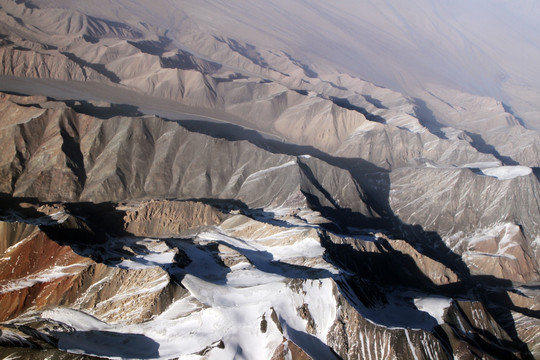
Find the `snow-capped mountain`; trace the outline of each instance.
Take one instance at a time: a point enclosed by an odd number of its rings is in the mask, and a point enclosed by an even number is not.
[[[540,28],[536,20],[540,10],[536,2],[483,0],[446,3],[424,0],[384,2],[224,1],[24,1],[0,0],[0,12],[0,355],[15,358],[305,359],[536,358],[540,355],[538,301],[540,227],[539,132]]]

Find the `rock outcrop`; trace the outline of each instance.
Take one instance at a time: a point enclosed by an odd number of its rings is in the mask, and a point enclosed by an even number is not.
[[[60,245],[49,238],[46,233],[36,230],[25,238],[23,233],[17,238],[18,242],[4,253],[0,262],[1,286],[0,302],[2,310],[1,317],[2,321],[8,320],[28,311],[40,311],[51,306],[69,306],[76,309],[83,309],[94,316],[110,323],[123,322],[139,322],[147,320],[164,310],[180,293],[177,286],[171,283],[168,275],[158,267],[136,270],[112,268],[96,263],[90,259],[76,254],[70,246]],[[144,285],[153,289],[143,293],[137,292]],[[21,226],[20,223],[2,223],[12,227]]]
[[[127,232],[136,236],[146,236],[161,237],[177,235],[188,229],[219,224],[222,220],[223,214],[215,208],[200,202],[184,201],[162,201],[150,200],[150,201],[142,203],[132,209],[126,210],[126,214],[124,218]]]
[[[282,45],[283,39],[253,45],[231,30],[222,34],[193,12],[199,5],[184,3],[184,10],[166,1],[154,9],[143,2],[69,1],[28,1],[0,0],[0,91],[0,214],[0,357],[80,359],[111,358],[416,359],[528,359],[540,357],[538,286],[540,261],[538,135],[500,101],[432,85],[410,97],[321,64],[310,63]],[[237,5],[222,3],[212,11]]]

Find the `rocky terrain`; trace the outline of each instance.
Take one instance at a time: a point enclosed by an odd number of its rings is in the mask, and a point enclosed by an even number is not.
[[[532,359],[540,357],[540,227],[539,136],[529,110],[526,122],[499,99],[441,85],[403,93],[368,82],[306,51],[306,58],[288,48],[281,37],[252,44],[235,31],[251,24],[242,23],[228,33],[218,31],[223,24],[208,25],[201,9],[212,19],[213,7],[163,0],[156,1],[170,12],[137,1],[89,6],[83,1],[24,1],[0,0],[0,355],[7,358],[306,359]],[[225,13],[237,5],[215,4]],[[292,13],[306,5],[294,4]],[[266,10],[279,9],[275,1]]]

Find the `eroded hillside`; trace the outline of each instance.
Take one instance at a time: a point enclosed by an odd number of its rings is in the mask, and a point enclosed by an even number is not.
[[[77,1],[45,2],[1,0],[0,7],[0,353],[3,357],[81,359],[93,358],[268,359],[470,359],[532,359],[540,356],[539,283],[540,254],[538,132],[526,126],[504,103],[488,97],[434,86],[419,99],[379,86],[325,65],[306,63],[276,41],[264,46],[236,39],[233,33],[220,33],[192,12],[194,4],[179,12],[175,1],[159,0],[171,10],[166,22],[162,12],[140,4],[139,14],[120,0],[108,12]]]

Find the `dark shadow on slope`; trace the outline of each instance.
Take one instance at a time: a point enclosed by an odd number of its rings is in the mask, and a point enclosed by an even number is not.
[[[449,360],[453,358],[453,351],[450,340],[447,334],[441,325],[436,325],[432,332],[432,333],[439,342],[446,354]]]
[[[75,139],[63,128],[61,128],[60,133],[63,140],[62,144],[61,149],[66,156],[66,164],[77,178],[80,189],[83,189],[86,182],[87,177],[86,172],[84,166],[84,158],[80,146],[79,142]]]
[[[464,132],[472,139],[471,145],[477,150],[482,153],[488,154],[492,155],[503,163],[503,165],[519,165],[519,163],[508,156],[504,156],[499,153],[494,146],[485,142],[481,135],[477,134],[467,131]]]
[[[451,352],[450,347],[446,345],[449,343],[447,334],[439,326],[437,320],[431,315],[425,311],[418,309],[414,302],[414,296],[420,297],[430,295],[425,293],[416,292],[413,294],[410,290],[405,288],[395,289],[380,287],[373,283],[363,281],[358,277],[343,277],[336,280],[337,287],[344,298],[363,318],[380,327],[387,328],[420,329],[424,331],[433,333],[441,342],[443,347],[447,349],[447,352]],[[402,296],[398,294],[401,291],[406,294]],[[364,297],[359,299],[358,295]]]
[[[218,41],[224,43],[229,46],[232,51],[236,52],[245,57],[251,61],[255,64],[264,68],[272,69],[266,61],[260,54],[255,45],[247,43],[241,43],[233,39],[229,38],[224,38],[213,36]]]
[[[286,278],[299,279],[317,279],[332,278],[334,275],[326,269],[312,268],[300,265],[291,264],[276,260],[270,252],[239,247],[223,241],[218,241],[218,242],[238,252],[244,256],[259,270],[266,273],[279,275]]]
[[[165,57],[161,56],[160,61],[161,66],[165,68],[177,69],[186,70],[196,70],[204,74],[208,74],[213,73],[221,68],[223,66],[220,64],[215,62],[199,59],[195,57],[190,53],[186,51],[177,50],[175,55]]]
[[[420,253],[432,259],[441,263],[455,272],[462,282],[470,282],[471,275],[469,269],[460,256],[449,249],[439,234],[433,231],[426,231],[419,225],[411,225],[405,224],[396,216],[394,219],[398,229],[398,234],[404,239]]]
[[[71,245],[75,244],[92,246],[106,243],[110,235],[115,236],[127,236],[123,226],[123,217],[125,213],[116,209],[116,203],[101,203],[97,204],[89,202],[69,203],[43,202],[36,198],[20,197],[13,197],[4,193],[0,193],[0,216],[9,221],[25,221],[35,224],[52,239],[64,245]],[[63,207],[69,215],[65,221],[59,223],[43,212],[37,209],[42,205],[47,205],[60,211]]]
[[[24,52],[29,52],[32,50],[29,48],[18,45],[16,45],[12,48],[15,50],[21,51]]]
[[[332,82],[333,81],[322,80],[322,83],[324,83],[328,84],[332,87],[339,90],[344,91],[348,91],[349,89],[345,87],[341,86],[338,85]]]
[[[488,349],[490,354],[496,358],[506,359],[517,358],[510,350],[519,353],[522,359],[534,359],[527,344],[520,339],[511,310],[533,318],[540,319],[540,312],[522,308],[514,305],[508,293],[513,291],[513,285],[511,281],[505,279],[501,279],[488,275],[478,275],[471,278],[475,286],[471,292],[470,300],[475,300],[481,302],[484,306],[487,312],[509,336],[511,340],[501,339],[488,331],[482,329],[469,322],[469,325],[476,331],[472,337],[467,334],[461,337],[464,341],[472,340],[479,346]]]
[[[172,42],[169,38],[160,36],[158,41],[152,40],[148,40],[134,41],[128,40],[127,42],[141,51],[141,52],[156,56],[162,55],[168,48]]]
[[[383,117],[369,113],[365,108],[352,104],[347,98],[330,97],[330,100],[336,105],[343,108],[361,113],[368,120],[384,124],[386,124],[386,121]]]
[[[507,309],[535,319],[540,319],[540,310],[534,310],[517,306],[515,306],[508,293],[512,291],[514,287],[511,281],[504,279],[500,279],[493,276],[483,275],[479,276],[475,276],[474,280],[481,284],[477,288],[478,296],[481,296],[492,309],[494,313],[504,312],[510,318],[507,320],[514,322],[510,314]],[[517,333],[511,333],[510,336],[517,335]],[[511,329],[510,331],[515,331]]]
[[[225,213],[229,213],[232,211],[237,210],[241,211],[245,210],[249,210],[248,206],[244,202],[240,200],[234,199],[229,199],[207,198],[189,198],[184,200],[187,201],[200,202],[204,204],[213,206],[217,208],[221,211]]]
[[[74,54],[67,52],[61,52],[61,54],[65,56],[70,60],[78,64],[82,67],[86,67],[91,69],[104,76],[108,79],[114,83],[120,83],[121,79],[113,72],[107,69],[104,64],[100,64],[90,63],[78,57]]]
[[[365,94],[363,94],[364,99],[376,107],[376,108],[381,109],[388,110],[389,108],[384,105],[383,104],[380,100],[372,97],[372,96]]]
[[[502,339],[489,332],[476,326],[475,322],[482,319],[475,319],[474,313],[468,316],[460,303],[456,302],[454,305],[470,327],[475,331],[471,334],[467,333],[462,333],[461,326],[455,328],[455,334],[461,333],[460,338],[473,345],[488,349],[490,354],[498,358],[504,359],[517,358],[511,351],[521,354],[521,359],[534,359],[529,349],[527,344],[520,340],[516,330],[515,324],[510,309],[515,310],[507,291],[511,288],[504,288],[505,284],[510,287],[513,285],[508,280],[498,279],[491,276],[479,276],[477,281],[487,281],[494,286],[485,286],[480,283],[474,291],[475,296],[472,300],[480,301],[484,306],[488,314],[492,316],[497,322],[500,327],[510,336],[511,340]],[[504,305],[508,301],[508,307]]]
[[[313,173],[310,167],[302,161],[298,161],[298,164],[302,172],[307,178],[323,196],[332,206],[333,208],[337,209],[341,209],[340,205],[337,202],[327,190],[320,183]],[[310,194],[304,193],[306,196]]]
[[[331,233],[339,235],[347,234],[351,236],[363,235],[368,234],[373,231],[366,231],[365,229],[375,229],[374,231],[380,231],[389,227],[388,222],[384,219],[374,219],[355,212],[348,208],[334,208],[321,205],[318,197],[308,193],[303,192],[312,210],[319,211],[328,221],[316,225],[310,224],[296,214],[289,214],[288,216],[293,217],[298,223],[289,222],[281,219],[273,212],[260,208],[249,208],[247,204],[239,200],[233,199],[195,198],[185,199],[187,201],[201,202],[215,207],[225,214],[238,213],[244,215],[257,221],[284,228],[313,227],[319,227]],[[351,223],[356,226],[350,227]]]
[[[540,183],[540,167],[533,167],[532,170],[534,175]]]
[[[40,229],[52,239],[63,244],[84,243],[93,244],[105,242],[106,234],[105,229],[98,227],[93,228],[76,216],[70,216],[64,221],[60,223],[56,221],[46,214],[37,209],[37,205],[54,205],[57,203],[51,203],[41,202],[34,198],[12,198],[2,193],[0,197],[0,216],[9,221],[26,221],[30,223],[38,225]]]
[[[303,70],[305,76],[309,78],[318,78],[318,73],[313,70],[306,64],[298,60],[293,58],[289,53],[284,52],[285,56],[295,65],[299,67]]]
[[[402,287],[425,291],[433,291],[437,289],[429,277],[426,276],[418,267],[410,255],[403,253],[392,248],[388,241],[382,238],[375,240],[374,244],[379,252],[370,252],[364,249],[359,248],[355,248],[356,242],[339,244],[332,241],[330,236],[324,233],[320,233],[321,244],[325,249],[325,255],[329,260],[340,268],[348,270],[352,273],[360,275],[364,281],[391,287]]]
[[[355,158],[335,157],[312,146],[308,145],[299,145],[276,139],[275,137],[263,136],[260,132],[234,124],[199,120],[169,120],[179,123],[182,127],[191,132],[195,132],[216,138],[223,139],[230,141],[247,141],[260,148],[275,154],[282,154],[294,156],[309,155],[321,159],[329,164],[348,171],[352,168],[360,169],[365,172],[389,172],[386,170],[378,167],[370,162],[360,158]]]
[[[334,207],[322,205],[320,199],[316,196],[310,193],[302,191],[308,203],[310,208],[321,213],[325,218],[330,220],[330,222],[320,224],[321,228],[337,234],[354,234],[354,229],[359,229],[364,228],[387,230],[391,229],[392,225],[391,221],[383,217],[370,217],[360,213],[352,211],[350,208]]]
[[[0,192],[0,216],[8,220],[11,218],[16,219],[17,215],[24,219],[33,219],[41,217],[44,215],[43,213],[38,211],[33,207],[24,206],[24,204],[31,204],[36,206],[39,204],[41,204],[38,198],[32,197],[14,197],[10,194]]]
[[[452,303],[452,314],[448,316],[448,323],[455,335],[457,337],[474,349],[481,349],[488,354],[496,359],[530,359],[525,355],[521,355],[524,357],[517,357],[515,353],[521,353],[519,346],[512,342],[499,338],[488,332],[475,326],[476,320],[475,318],[467,315],[464,309],[466,302],[456,302]],[[481,315],[477,315],[478,320]]]
[[[14,42],[8,39],[7,40],[7,35],[4,35],[0,34],[0,47],[8,46],[9,45],[13,45],[14,43]],[[18,46],[14,46],[15,49]]]
[[[137,106],[126,104],[110,104],[106,103],[102,104],[86,101],[66,100],[62,100],[66,105],[72,108],[77,112],[105,120],[118,116],[126,116],[131,117],[140,116],[144,116],[144,114],[138,110]]]
[[[310,93],[309,92],[308,90],[298,89],[290,89],[301,95],[306,96]]]
[[[15,0],[15,3],[19,4],[23,3],[26,8],[31,9],[38,9],[40,8],[36,5],[31,3],[30,1],[26,0]]]
[[[448,139],[443,130],[442,130],[445,126],[439,122],[427,105],[426,102],[419,98],[414,98],[415,106],[416,104],[415,111],[422,125],[429,129],[430,132],[442,139]],[[482,153],[492,155],[505,165],[519,165],[519,163],[508,156],[504,156],[499,153],[494,146],[485,142],[481,135],[468,131],[463,132],[472,139],[471,145],[478,151]],[[513,115],[514,115],[509,107],[503,104],[505,111]],[[527,127],[523,124],[522,120],[516,117],[522,126]]]
[[[286,221],[276,218],[275,213],[266,210],[262,208],[250,208],[242,201],[235,199],[226,199],[204,198],[190,198],[184,200],[189,201],[200,202],[207,205],[210,205],[218,209],[222,212],[227,214],[232,213],[238,213],[246,216],[258,221],[281,227],[286,228],[291,228],[298,227],[301,225],[296,225]]]
[[[83,100],[56,100],[49,97],[45,97],[45,101],[51,101],[62,102],[72,109],[76,112],[98,118],[104,120],[112,118],[112,117],[121,116],[133,117],[138,116],[144,116],[145,114],[139,111],[137,106],[127,104],[107,103],[102,103]],[[29,104],[15,102],[18,106],[25,107],[35,107],[44,109],[48,108],[43,106],[43,103],[27,103]],[[26,97],[30,95],[11,91],[1,91],[4,93],[11,95]]]
[[[102,356],[120,358],[139,358],[150,359],[159,358],[159,344],[150,338],[142,334],[121,333],[101,330],[95,330],[79,331],[74,329],[70,332],[51,331],[51,335],[59,340],[59,347],[80,350],[84,352]]]
[[[107,202],[102,203],[82,202],[78,202],[74,203],[65,203],[64,205],[70,214],[82,219],[89,224],[90,228],[100,228],[106,231],[107,235],[116,236],[125,236],[129,234],[125,232],[123,218],[125,215],[125,211],[117,210],[117,203]]]
[[[514,292],[514,286],[511,281],[494,277],[490,275],[475,275],[472,279],[476,286],[472,291],[473,299],[481,302],[485,307],[488,312],[512,339],[512,344],[506,340],[500,340],[496,342],[504,347],[514,348],[521,353],[524,359],[533,359],[527,344],[520,339],[513,316],[511,312],[513,311],[532,318],[540,319],[540,311],[536,311],[520,307],[515,305],[509,295],[509,292]],[[493,339],[493,335],[479,328],[477,332],[487,339]],[[473,328],[478,329],[474,325]]]
[[[415,112],[421,124],[427,128],[432,133],[442,139],[448,139],[443,130],[441,129],[445,126],[439,123],[432,111],[430,110],[425,101],[419,98],[413,98],[415,105]]]
[[[231,82],[235,80],[248,79],[249,79],[249,76],[241,74],[242,73],[237,72],[235,73],[231,73],[226,76],[228,77],[214,77],[213,80],[217,83],[222,83]]]
[[[523,128],[529,129],[529,128],[521,117],[517,116],[511,107],[511,106],[503,102],[500,104],[502,104],[504,111],[508,113],[514,117]]]
[[[123,30],[132,36],[130,37],[138,39],[143,38],[144,34],[138,30],[125,23],[120,22],[103,18],[100,18],[92,16],[86,16],[90,21],[97,23],[102,22],[106,24],[110,27],[114,29],[116,33],[121,34]],[[115,35],[121,38],[125,38],[126,37],[119,35]]]
[[[84,36],[82,36],[85,41],[92,44],[96,44],[99,43],[100,39],[97,37],[85,34],[82,35]]]
[[[199,278],[217,285],[227,285],[226,275],[232,271],[219,255],[220,251],[218,242],[212,241],[202,244],[194,243],[192,238],[167,238],[162,240],[175,253],[173,260],[170,264],[159,265],[161,268],[168,273],[173,282],[183,288],[182,281],[186,274],[194,275]],[[145,253],[136,250],[134,246],[130,244],[130,248],[136,252],[135,256],[128,256],[127,259],[145,265],[154,265],[137,255]],[[139,241],[144,241],[147,237],[132,237],[132,243]],[[117,266],[119,263],[113,263],[112,266]],[[111,243],[114,247],[114,238]],[[138,247],[144,247],[142,244]],[[150,253],[148,249],[145,250]]]
[[[213,35],[214,39],[227,45],[232,51],[237,53],[246,58],[254,64],[272,71],[274,71],[288,77],[290,76],[289,74],[282,72],[271,66],[261,54],[257,48],[257,47],[251,44],[238,42],[237,40],[230,38],[226,38],[219,36],[214,36]]]
[[[307,354],[313,359],[323,359],[327,360],[334,359],[340,359],[339,355],[334,352],[328,345],[324,344],[321,340],[314,336],[306,332],[299,331],[288,325],[286,321],[280,315],[278,320],[281,325],[286,329],[287,334],[292,342],[298,346]]]

